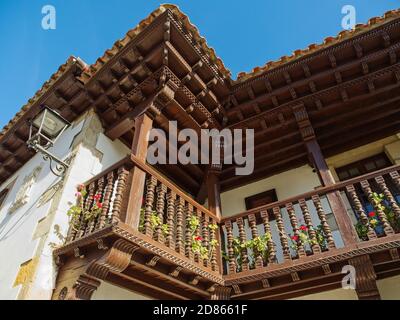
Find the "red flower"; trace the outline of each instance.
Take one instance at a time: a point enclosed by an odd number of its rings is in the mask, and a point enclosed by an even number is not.
[[[94,196],[94,200],[98,201],[101,197],[101,194],[97,194]]]
[[[296,235],[295,235],[290,238],[294,241],[298,241],[299,239],[300,238]]]
[[[204,239],[200,236],[196,236],[198,237],[195,237],[195,241],[201,241]]]
[[[97,202],[96,206],[97,204],[97,207],[101,209],[103,206],[104,205],[100,202]]]
[[[300,228],[301,231],[307,231],[308,230],[307,226],[303,225],[301,225]]]
[[[372,218],[376,216],[376,213],[374,212],[369,212],[368,216]]]

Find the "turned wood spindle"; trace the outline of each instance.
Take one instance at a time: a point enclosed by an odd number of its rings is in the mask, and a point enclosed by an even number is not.
[[[95,183],[93,182],[89,184],[88,191],[89,189],[84,205],[84,211],[88,213],[91,209],[94,199],[93,200],[95,189]],[[88,221],[87,221],[84,213],[81,214],[81,219],[80,226],[78,234],[78,238],[84,236],[88,225]]]
[[[390,225],[387,219],[386,215],[380,207],[380,203],[376,200],[375,200],[373,196],[373,192],[367,180],[364,180],[360,182],[362,188],[367,196],[368,199],[374,208],[383,226],[384,231],[386,235],[390,235],[394,234],[394,231]]]
[[[202,239],[203,237],[202,243],[203,247],[208,248],[208,250],[210,250],[209,243],[209,217],[205,214],[204,214],[201,221],[202,227]],[[209,259],[204,259],[203,261],[203,265],[206,267],[208,267],[210,262]]]
[[[96,229],[101,229],[105,226],[107,222],[109,209],[110,207],[111,199],[114,187],[114,171],[112,171],[107,174],[106,179],[106,184],[103,201],[103,207],[96,225]]]
[[[97,190],[95,193],[95,195],[99,195],[101,197],[97,200],[102,204],[103,203],[103,199],[104,195],[103,196],[104,186],[104,176],[102,177],[100,177],[97,182]],[[88,227],[87,228],[86,233],[90,233],[93,232],[97,222],[99,221],[102,210],[101,208],[99,211],[100,212],[98,216],[93,218],[89,223]]]
[[[389,176],[390,176],[392,180],[396,185],[400,192],[400,176],[398,172],[396,171],[394,171],[389,174]]]
[[[201,237],[202,235],[202,212],[197,208],[196,207],[195,213],[197,218],[199,222],[198,228],[197,228],[195,233],[195,237]],[[201,265],[203,264],[203,260],[200,254],[196,253],[195,254],[195,261],[201,264]]]
[[[250,214],[248,217],[248,219],[251,231],[252,237],[254,239],[259,237],[258,231],[257,228],[257,223],[255,214]],[[260,252],[256,251],[258,252],[254,252],[255,258],[256,256],[255,264],[255,268],[262,268],[263,266],[263,253],[265,252]],[[263,249],[266,250],[266,248]]]
[[[369,220],[363,208],[361,201],[360,201],[358,196],[354,187],[354,185],[350,185],[346,187],[346,191],[348,194],[350,199],[353,204],[355,210],[359,217],[361,223],[368,228],[367,234],[369,240],[377,238],[375,231],[371,227]]]
[[[211,265],[212,271],[218,271],[217,250],[218,252],[219,248],[219,244],[213,248],[212,249],[210,245],[210,250],[212,250],[211,259]],[[210,232],[210,242],[213,242],[217,240],[216,233],[218,229],[216,230],[211,229]],[[216,221],[212,220],[211,219],[211,224],[216,225]]]
[[[161,183],[157,188],[156,192],[157,196],[156,203],[156,211],[158,219],[160,223],[157,226],[155,232],[155,240],[162,243],[164,242],[164,236],[162,228],[162,226],[164,223],[164,216],[165,200],[165,196],[167,191],[167,187]]]
[[[275,263],[277,262],[276,257],[276,247],[274,242],[272,238],[272,234],[269,220],[269,216],[268,211],[261,211],[261,216],[265,234],[269,235],[267,242],[269,254],[268,257],[268,263]]]
[[[394,214],[397,219],[400,217],[400,208],[395,199],[393,195],[387,186],[383,177],[381,176],[379,176],[375,178],[375,180],[379,186],[383,193],[386,199],[387,199]]]
[[[157,179],[152,176],[147,180],[146,185],[146,195],[145,199],[144,216],[144,234],[150,237],[153,237],[153,231],[154,233],[153,227],[151,221],[151,217],[153,213],[153,207],[155,195],[155,190],[157,183]]]
[[[235,220],[238,226],[239,236],[240,243],[243,244],[247,241],[246,236],[244,221],[243,218],[239,218]],[[249,270],[249,261],[247,248],[243,248],[241,251],[242,263],[242,271],[245,271]]]
[[[283,253],[284,260],[291,260],[290,248],[289,247],[288,240],[284,227],[284,225],[281,212],[279,207],[274,207],[273,210],[274,215],[276,219],[276,222],[279,234],[281,244]]]
[[[306,225],[308,229],[308,233],[311,241],[311,248],[313,253],[316,254],[321,252],[321,249],[317,241],[317,235],[312,222],[311,215],[309,211],[307,203],[305,199],[299,199],[298,204],[299,202],[300,209],[301,209],[305,224]]]
[[[316,209],[318,217],[319,217],[321,224],[323,230],[328,244],[328,248],[335,248],[335,245],[331,229],[327,221],[325,212],[324,211],[320,198],[318,195],[314,195],[313,197],[312,195],[312,200]]]
[[[227,253],[229,261],[228,260],[228,265],[229,273],[236,273],[236,265],[233,242],[234,240],[232,225],[232,221],[225,221],[225,226],[227,234]]]
[[[299,258],[306,256],[304,247],[300,240],[300,236],[300,232],[298,227],[296,214],[292,203],[287,203],[285,206],[288,213],[293,232],[293,234],[299,237],[299,239],[296,243],[297,247],[297,251]]]
[[[192,245],[191,246],[192,240],[192,234],[190,228],[190,223],[193,213],[193,207],[194,206],[189,203],[187,203],[185,207],[186,224],[185,233],[185,256],[191,260],[193,260],[193,256]]]
[[[112,224],[117,224],[120,220],[120,215],[123,196],[124,193],[126,189],[127,180],[129,173],[129,171],[124,167],[122,167],[118,169],[117,177],[117,184],[115,192],[114,202],[112,210],[111,221]]]
[[[184,246],[184,230],[183,232],[184,225],[184,221],[183,210],[185,203],[184,199],[180,198],[179,196],[175,203],[176,209],[176,243],[175,248],[176,252],[181,253],[179,254],[184,254],[185,251]]]
[[[166,238],[165,244],[170,248],[175,249],[175,238],[174,240],[175,234],[175,207],[176,193],[172,191],[169,191],[167,195],[167,223],[169,232]]]

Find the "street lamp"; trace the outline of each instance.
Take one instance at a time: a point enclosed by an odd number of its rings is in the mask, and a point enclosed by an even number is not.
[[[49,152],[48,149],[52,147],[66,129],[70,126],[70,122],[65,119],[57,112],[46,106],[42,106],[42,110],[30,121],[30,125],[29,138],[27,142],[28,147],[36,152],[40,152],[43,156],[44,160],[50,160],[50,169],[55,175],[60,177],[64,175],[69,165]]]

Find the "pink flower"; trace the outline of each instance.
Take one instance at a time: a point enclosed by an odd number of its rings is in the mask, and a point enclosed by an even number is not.
[[[201,241],[204,239],[200,236],[196,236],[198,237],[195,237],[195,241]]]

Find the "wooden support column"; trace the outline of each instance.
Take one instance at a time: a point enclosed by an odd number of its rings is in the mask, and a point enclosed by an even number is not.
[[[146,162],[148,145],[148,137],[153,125],[153,119],[160,114],[162,110],[174,97],[175,93],[178,88],[172,81],[167,81],[154,97],[154,98],[143,113],[135,119],[135,132],[132,145],[132,154],[141,161]],[[130,181],[130,185],[131,185],[125,223],[131,226],[135,229],[138,229],[140,221],[140,212],[145,185],[146,173],[136,166],[131,170]]]
[[[293,111],[301,134],[310,159],[319,177],[320,181],[323,186],[335,185],[335,181],[322,153],[320,146],[316,138],[315,133],[305,108],[303,104],[293,107]],[[338,227],[340,231],[342,239],[346,247],[357,242],[357,236],[351,219],[347,212],[347,210],[339,191],[327,193],[327,197],[329,202],[333,213],[334,213]]]
[[[207,190],[208,196],[208,206],[210,211],[215,214],[215,215],[219,221],[222,217],[222,214],[220,192],[220,186],[219,175],[221,171],[222,165],[211,165],[207,172],[206,183]],[[221,231],[223,229],[219,228],[215,233],[216,239],[220,245],[220,247],[216,249],[218,269],[223,271],[223,264],[221,251],[223,240],[223,235]]]
[[[352,265],[355,269],[355,274],[356,280],[355,289],[359,299],[362,300],[382,300],[376,283],[376,274],[374,270],[373,265],[368,255],[364,255],[362,256],[356,257],[349,260],[350,265]]]

